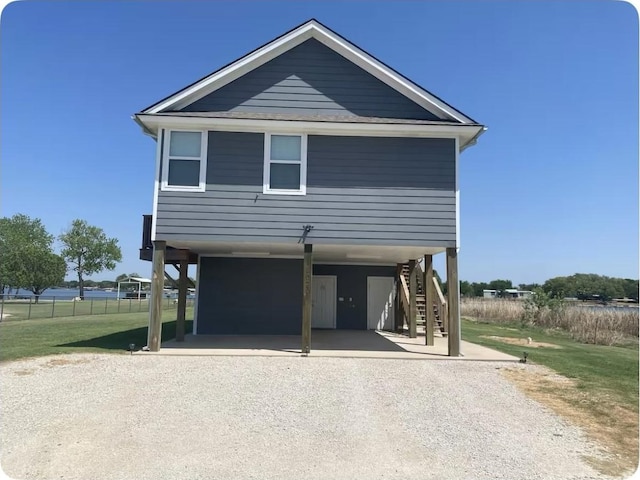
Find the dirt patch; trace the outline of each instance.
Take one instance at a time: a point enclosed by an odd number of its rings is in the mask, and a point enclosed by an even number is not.
[[[24,376],[33,374],[35,372],[32,370],[26,369],[24,370],[17,370],[13,372],[14,375],[19,376]]]
[[[515,338],[511,337],[491,336],[481,336],[481,338],[484,338],[501,341],[501,342],[516,345],[526,346],[532,348],[554,348],[558,349],[563,347],[557,346],[559,345],[543,342],[538,342],[532,339],[530,342],[528,338]]]
[[[51,368],[58,366],[89,363],[91,361],[88,359],[74,359],[56,358],[50,360],[41,366]]]
[[[618,403],[608,395],[579,389],[576,381],[562,376],[549,369],[537,365],[534,371],[527,367],[502,369],[501,373],[527,395],[546,406],[572,423],[583,429],[589,438],[602,448],[602,455],[585,457],[585,460],[594,468],[607,475],[624,476],[631,474],[638,466],[639,431],[638,424],[638,413]]]

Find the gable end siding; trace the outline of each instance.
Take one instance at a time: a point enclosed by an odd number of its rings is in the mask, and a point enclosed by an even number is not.
[[[309,135],[308,140],[308,167],[307,196],[267,195],[262,193],[264,134],[251,133],[209,132],[209,144],[206,193],[159,191],[156,238],[169,241],[298,243],[304,225],[314,225],[308,240],[317,244],[374,245],[454,247],[456,239],[455,182],[455,144],[453,139],[337,137]]]
[[[217,112],[246,112],[315,115],[352,115],[391,118],[438,120],[437,116],[426,110],[315,39],[310,39],[210,94],[185,107],[180,111]]]

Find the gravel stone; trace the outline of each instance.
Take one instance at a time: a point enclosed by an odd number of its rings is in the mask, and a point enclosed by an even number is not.
[[[268,479],[285,478],[324,479],[328,478],[391,479],[605,479],[584,462],[583,455],[598,455],[596,447],[587,442],[580,431],[521,393],[498,373],[503,364],[489,362],[337,358],[182,356],[74,354],[9,362],[0,366],[2,422],[0,454],[2,468],[11,478],[30,479]]]

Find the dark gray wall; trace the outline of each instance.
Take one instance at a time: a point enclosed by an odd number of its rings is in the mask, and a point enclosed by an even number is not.
[[[259,259],[202,257],[200,261],[197,334],[266,334],[297,335],[301,333],[302,295],[302,260],[290,259]],[[337,301],[337,329],[367,329],[367,276],[395,276],[395,267],[346,265],[313,265],[313,275],[337,275],[337,300],[342,297],[344,301]]]
[[[302,293],[302,260],[288,259],[255,259],[204,257],[200,259],[197,334],[301,334]]]
[[[314,265],[313,270],[314,275],[337,275],[337,296],[336,325],[337,329],[348,329],[367,330],[367,276],[378,276],[395,277],[396,267],[344,265]],[[338,301],[342,297],[344,301]]]
[[[315,226],[308,239],[316,244],[403,245],[455,247],[455,145],[453,139],[308,136],[308,186],[306,196],[266,195],[262,193],[264,136],[258,133],[209,132],[209,145],[207,175],[207,189],[205,193],[159,191],[155,238],[160,240],[207,241],[235,241],[297,243],[304,224]]]
[[[437,120],[437,117],[335,52],[314,39],[310,39],[225,86],[182,109],[182,111],[224,111],[301,114],[306,115],[353,115],[395,118]]]

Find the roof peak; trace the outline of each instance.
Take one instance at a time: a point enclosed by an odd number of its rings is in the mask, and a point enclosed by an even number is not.
[[[355,45],[313,17],[294,28],[229,64],[145,109],[140,113],[159,113],[169,110],[176,110],[184,107],[222,87],[306,41],[313,38],[339,54],[442,120],[454,121],[464,124],[478,124],[474,120],[464,114]]]

